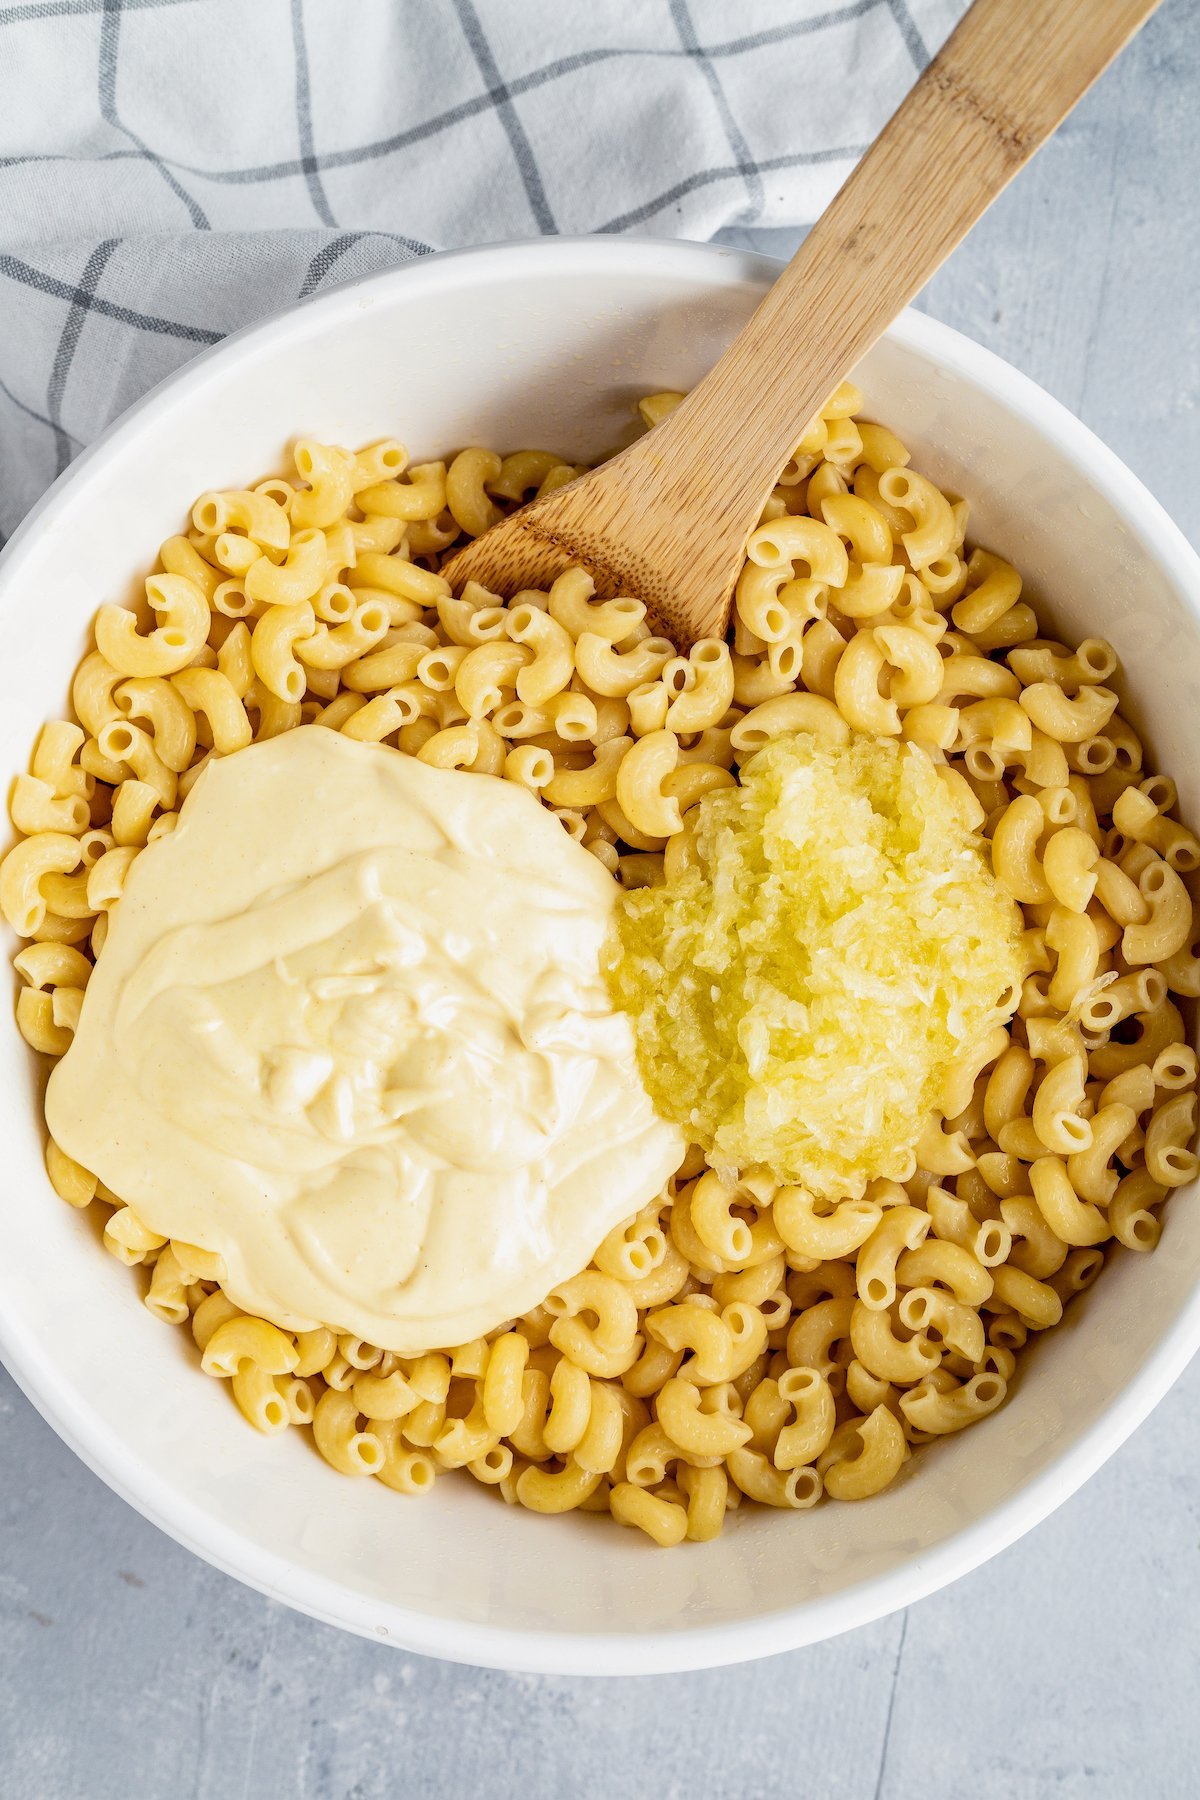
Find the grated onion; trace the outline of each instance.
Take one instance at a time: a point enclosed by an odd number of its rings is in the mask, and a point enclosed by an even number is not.
[[[772,740],[742,768],[740,786],[708,793],[697,803],[696,864],[671,880],[623,894],[605,963],[612,996],[633,1022],[642,1077],[661,1114],[687,1128],[716,1167],[765,1168],[778,1182],[803,1183],[820,1197],[859,1196],[870,1179],[908,1175],[912,1150],[952,1063],[996,1022],[1020,985],[1019,912],[991,872],[986,843],[965,827],[933,764],[917,746],[859,738],[837,747],[802,733]]]

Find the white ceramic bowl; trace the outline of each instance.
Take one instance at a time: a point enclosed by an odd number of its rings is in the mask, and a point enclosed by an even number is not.
[[[185,1335],[168,1331],[138,1304],[136,1278],[100,1250],[96,1226],[55,1199],[43,1172],[38,1073],[13,1029],[0,1030],[6,1177],[0,1208],[0,1351],[25,1393],[91,1468],[157,1525],[234,1576],[315,1616],[424,1653],[483,1664],[561,1672],[641,1673],[733,1662],[803,1645],[885,1614],[936,1589],[1007,1545],[1076,1489],[1150,1411],[1200,1343],[1200,1210],[1183,1195],[1170,1202],[1160,1249],[1149,1258],[1120,1253],[1059,1329],[1037,1344],[1007,1405],[976,1428],[918,1455],[894,1490],[864,1506],[828,1506],[802,1516],[742,1510],[719,1542],[659,1555],[638,1536],[588,1516],[548,1521],[501,1505],[467,1481],[440,1482],[433,1501],[405,1500],[370,1481],[347,1481],[323,1465],[299,1433],[266,1443],[246,1427],[220,1384],[200,1378]],[[645,391],[689,386],[708,368],[776,272],[766,260],[687,244],[554,239],[441,257],[343,289],[249,330],[195,360],[135,408],[60,480],[13,539],[0,567],[0,766],[8,786],[45,717],[60,715],[96,604],[126,598],[197,493],[281,469],[286,441],[299,433],[356,444],[394,432],[424,455],[470,443],[547,446],[574,458],[596,457],[626,439],[632,401]],[[1200,817],[1200,764],[1193,739],[1200,698],[1200,563],[1155,502],[1110,451],[1029,380],[948,329],[914,313],[903,318],[860,370],[870,413],[894,425],[935,480],[971,498],[973,536],[1012,557],[1065,637],[1111,637],[1158,766],[1178,778],[1186,816]]]

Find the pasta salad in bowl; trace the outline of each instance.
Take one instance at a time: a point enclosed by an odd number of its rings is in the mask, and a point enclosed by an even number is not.
[[[807,1642],[903,1603],[998,1549],[1071,1490],[1144,1414],[1195,1346],[1195,1244],[1182,1189],[1196,1176],[1195,762],[1181,731],[1198,674],[1194,557],[1119,463],[1034,389],[940,326],[905,318],[798,436],[748,547],[727,637],[672,644],[636,597],[597,598],[583,569],[512,596],[453,586],[441,570],[456,546],[670,412],[755,301],[768,267],[691,247],[578,243],[478,251],[368,282],[229,342],[152,395],[48,495],[6,557],[12,843],[0,868],[0,909],[18,939],[12,1133],[22,1159],[0,1326],[7,1361],[54,1425],[134,1504],[227,1569],[313,1612],[417,1648],[472,1660],[611,1671],[696,1666]],[[306,417],[283,416],[279,394],[303,365]],[[586,387],[556,378],[571,356],[591,358]]]

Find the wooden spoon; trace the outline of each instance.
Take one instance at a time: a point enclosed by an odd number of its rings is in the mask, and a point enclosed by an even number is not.
[[[470,578],[501,594],[547,585],[569,565],[584,564],[602,596],[635,595],[647,603],[653,624],[684,649],[701,637],[723,634],[747,536],[810,418],[1085,92],[1157,4],[1157,0],[977,0],[856,168],[733,343],[683,403],[648,435],[583,477],[512,514],[455,554],[443,570],[456,589]]]

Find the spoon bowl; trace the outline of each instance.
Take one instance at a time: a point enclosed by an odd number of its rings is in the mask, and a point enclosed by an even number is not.
[[[461,549],[442,570],[457,590],[470,579],[501,595],[547,586],[573,563],[587,568],[601,597],[629,594],[645,602],[651,624],[685,651],[701,638],[724,635],[748,533],[809,420],[1150,14],[1159,0],[977,0],[882,131],[741,332],[706,377],[651,434],[608,463],[516,512]]]

